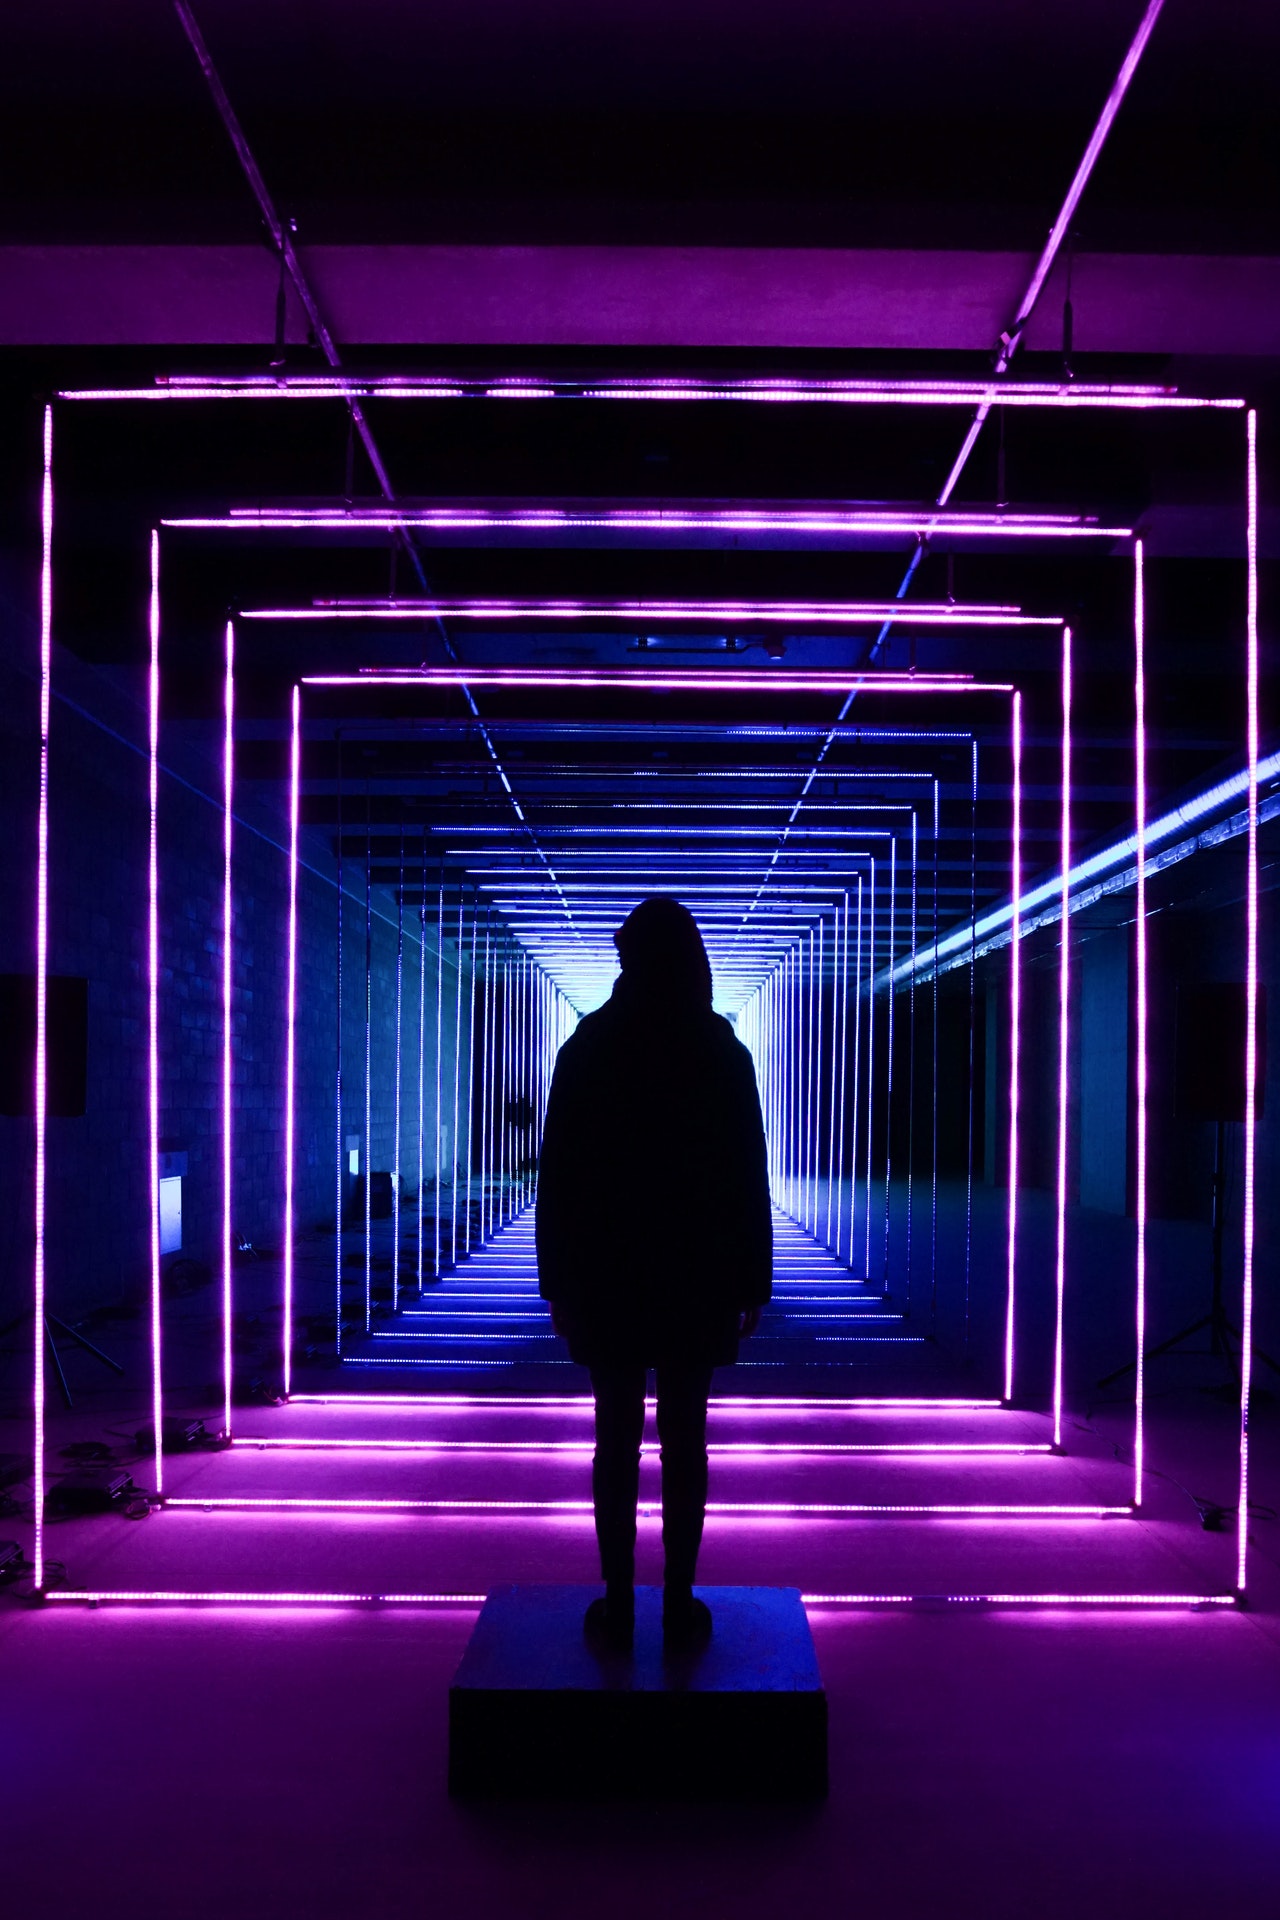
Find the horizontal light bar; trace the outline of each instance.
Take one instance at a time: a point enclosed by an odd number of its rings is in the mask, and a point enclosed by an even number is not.
[[[943,406],[1196,409],[1241,410],[1244,399],[1187,396],[1168,386],[939,380],[848,380],[813,378],[730,380],[633,377],[590,382],[561,380],[516,380],[467,381],[427,375],[350,376],[314,375],[166,376],[152,387],[63,389],[57,397],[71,401],[134,401],[394,399],[419,400],[493,398],[533,400],[567,398],[609,401],[792,403]]]
[[[268,1438],[237,1436],[232,1447],[247,1449],[400,1452],[562,1453],[589,1454],[594,1450],[594,1440],[483,1440],[322,1437]],[[1052,1443],[940,1441],[920,1442],[857,1442],[785,1441],[777,1442],[710,1442],[707,1451],[718,1456],[747,1457],[782,1455],[954,1455],[1008,1456],[1050,1455],[1053,1451]],[[656,1457],[659,1448],[646,1442],[641,1449],[643,1457]]]
[[[241,1590],[212,1590],[202,1591],[110,1589],[54,1589],[43,1594],[46,1601],[68,1604],[212,1604],[257,1606],[284,1605],[391,1605],[481,1608],[487,1596],[481,1594],[340,1592],[253,1592]],[[1241,1603],[1237,1594],[1075,1594],[1053,1593],[951,1594],[801,1593],[805,1608],[833,1609],[926,1604],[1023,1607],[1168,1608],[1236,1607]]]
[[[855,672],[740,669],[628,669],[482,667],[469,665],[455,668],[368,669],[355,674],[303,675],[303,685],[319,687],[369,686],[374,687],[612,690],[630,693],[683,691],[723,696],[727,688],[747,692],[814,694],[838,693],[1011,694],[1013,683],[980,681],[961,675],[933,675],[890,672]]]
[[[594,1503],[589,1499],[532,1500],[467,1498],[423,1499],[361,1497],[231,1495],[203,1498],[177,1497],[165,1499],[165,1508],[211,1511],[271,1511],[544,1513],[592,1516]],[[706,1513],[722,1518],[745,1517],[847,1517],[1101,1519],[1132,1516],[1130,1506],[1043,1504],[950,1503],[890,1504],[822,1502],[707,1502]],[[661,1517],[644,1511],[642,1518]]]
[[[569,621],[620,620],[657,624],[702,622],[828,626],[876,624],[887,620],[906,625],[1032,627],[1061,628],[1058,616],[1026,614],[1014,606],[886,601],[848,602],[748,602],[465,600],[368,601],[322,600],[307,606],[244,609],[241,618],[260,621],[377,620],[397,622],[439,618],[482,621]]]
[[[724,1411],[804,1411],[833,1412],[896,1411],[1011,1412],[1000,1399],[940,1397],[880,1397],[736,1396],[711,1397],[708,1408]],[[291,1394],[285,1405],[403,1407],[429,1412],[443,1407],[477,1409],[566,1410],[595,1411],[591,1394],[563,1395],[372,1394],[342,1393],[338,1394]],[[652,1408],[657,1402],[649,1395],[645,1405]]]
[[[452,506],[432,508],[306,508],[234,507],[224,515],[178,516],[162,519],[162,526],[184,530],[310,529],[396,531],[406,527],[441,532],[503,530],[519,532],[593,530],[661,533],[695,531],[919,535],[978,537],[1128,539],[1133,528],[1101,526],[1084,515],[855,509],[696,509],[669,507],[650,509],[473,508]]]
[[[387,1604],[481,1607],[486,1597],[482,1594],[447,1593],[298,1592],[276,1591],[261,1593],[238,1590],[182,1591],[178,1590],[90,1590],[54,1589],[43,1595],[46,1600],[66,1603],[187,1604],[197,1603],[251,1605],[342,1605]]]

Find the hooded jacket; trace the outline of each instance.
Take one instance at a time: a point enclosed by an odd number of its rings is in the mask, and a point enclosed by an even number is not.
[[[605,1006],[584,1019],[558,1054],[546,1115],[539,1168],[536,1227],[540,1293],[559,1307],[569,1327],[571,1356],[587,1366],[615,1359],[732,1361],[736,1356],[738,1313],[771,1297],[772,1229],[764,1134],[753,1063],[728,1022],[691,995],[668,992],[623,972]]]

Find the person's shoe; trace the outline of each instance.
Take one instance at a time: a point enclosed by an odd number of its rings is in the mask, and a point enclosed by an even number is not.
[[[616,1653],[629,1653],[633,1650],[635,1615],[633,1595],[628,1606],[626,1600],[617,1596],[602,1596],[590,1602],[584,1617],[584,1636],[589,1646],[594,1650]]]
[[[690,1593],[681,1592],[676,1594],[664,1593],[663,1610],[663,1633],[664,1645],[667,1649],[685,1652],[697,1651],[706,1646],[712,1635],[713,1627],[711,1611],[705,1603]]]

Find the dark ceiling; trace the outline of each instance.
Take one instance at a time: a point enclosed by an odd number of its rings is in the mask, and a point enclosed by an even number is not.
[[[199,0],[195,13],[277,198],[310,241],[598,241],[1030,248],[1044,235],[1142,12],[1135,0],[901,0],[893,6],[846,0],[557,0],[537,7],[512,0]],[[256,220],[169,0],[58,0],[8,12],[0,77],[0,163],[6,183],[0,240],[232,240],[255,235]],[[1280,240],[1280,12],[1265,0],[1169,0],[1076,224],[1083,248],[1267,254]]]

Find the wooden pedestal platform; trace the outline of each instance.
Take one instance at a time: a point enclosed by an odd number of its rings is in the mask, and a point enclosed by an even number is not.
[[[598,1586],[502,1586],[488,1596],[450,1690],[450,1790],[456,1794],[534,1797],[590,1797],[810,1799],[825,1795],[827,1782],[827,1707],[807,1619],[798,1589],[697,1588],[713,1612],[714,1632],[708,1645],[696,1654],[666,1655],[661,1638],[661,1589],[638,1588],[635,1646],[632,1655],[595,1653],[583,1640],[583,1615]]]

